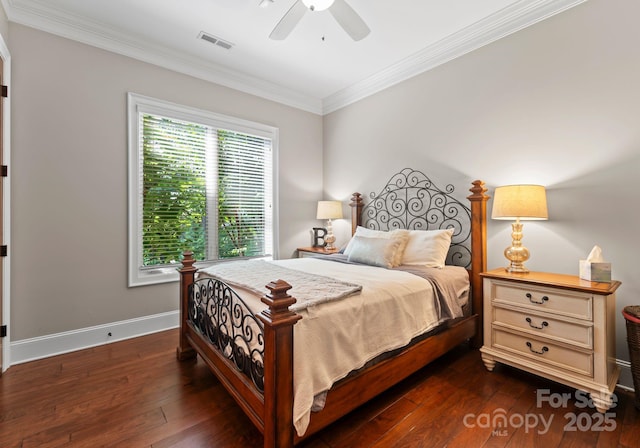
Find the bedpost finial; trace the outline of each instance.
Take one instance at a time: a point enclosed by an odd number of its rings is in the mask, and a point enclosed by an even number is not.
[[[275,298],[284,298],[289,297],[287,293],[292,287],[290,284],[283,280],[279,279],[274,281],[273,281],[266,285],[266,288],[270,291],[269,295]]]
[[[471,201],[478,201],[487,200],[491,197],[485,194],[488,190],[484,187],[485,183],[480,180],[476,180],[472,182],[473,187],[469,189],[473,194],[467,197]]]
[[[182,269],[185,269],[192,268],[194,263],[196,262],[195,258],[193,256],[193,252],[189,250],[187,250],[183,252],[183,256],[182,265],[183,265]]]
[[[359,205],[357,204],[362,204],[362,200],[363,201],[361,193],[357,192],[355,192],[352,194],[350,206],[353,207]]]
[[[264,323],[274,327],[285,325],[292,325],[303,317],[289,310],[289,306],[295,304],[297,300],[286,292],[293,287],[284,280],[275,280],[264,286],[270,291],[260,299],[261,301],[269,307],[257,315]]]

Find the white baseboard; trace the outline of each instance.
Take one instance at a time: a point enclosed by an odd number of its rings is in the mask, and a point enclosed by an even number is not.
[[[616,363],[620,368],[620,378],[619,376],[617,387],[633,392],[634,391],[633,378],[631,370],[631,365],[629,361],[619,360],[621,359],[616,359]]]
[[[14,365],[65,353],[97,346],[179,327],[179,310],[91,327],[39,337],[12,342],[10,346],[10,364]]]

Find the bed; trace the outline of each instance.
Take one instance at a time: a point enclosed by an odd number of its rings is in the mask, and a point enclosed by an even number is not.
[[[390,233],[398,229],[422,230],[451,229],[451,242],[446,255],[446,264],[464,267],[469,286],[468,303],[460,303],[463,313],[452,312],[448,319],[440,314],[418,334],[412,329],[402,337],[411,336],[400,345],[387,345],[375,356],[368,352],[345,374],[344,370],[334,376],[323,394],[312,388],[313,404],[308,397],[301,399],[302,370],[308,370],[309,359],[300,348],[325,337],[307,333],[321,318],[343,323],[339,328],[362,328],[352,303],[375,301],[364,294],[378,273],[391,276],[388,291],[407,289],[415,280],[417,295],[426,282],[404,266],[392,269],[352,266],[358,260],[353,249],[340,266],[335,268],[337,260],[303,259],[279,262],[277,276],[265,284],[263,296],[256,299],[249,274],[245,283],[236,281],[233,273],[215,274],[199,273],[191,252],[185,252],[180,277],[180,331],[177,359],[185,360],[200,356],[264,436],[264,447],[290,447],[320,430],[465,341],[476,347],[482,346],[482,286],[479,274],[486,269],[486,190],[482,181],[472,182],[470,207],[454,198],[451,184],[441,190],[422,172],[406,169],[394,175],[378,194],[371,194],[367,205],[360,193],[354,193],[351,202],[353,243],[373,243],[372,238],[362,238],[366,231]],[[344,293],[345,298],[303,306],[290,291],[292,287],[284,278],[299,270],[311,273],[325,267],[337,277],[337,287],[331,274],[320,284],[326,290],[341,289],[346,284],[363,289]],[[411,325],[400,313],[394,320],[401,323],[402,330]],[[343,270],[348,279],[357,278],[353,283],[340,281],[340,274]],[[300,296],[314,295],[299,287]],[[429,310],[409,313],[420,315],[433,313]],[[355,271],[365,272],[365,278],[358,278]],[[433,271],[455,271],[448,268]],[[308,405],[314,412],[305,412]],[[252,282],[260,281],[257,274]],[[294,345],[294,334],[299,343]],[[335,357],[342,359],[345,352]]]

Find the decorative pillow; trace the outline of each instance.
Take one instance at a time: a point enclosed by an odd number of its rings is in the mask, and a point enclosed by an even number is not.
[[[391,231],[382,231],[370,229],[364,227],[358,226],[353,237],[357,236],[369,238],[392,239],[396,239],[400,242],[394,255],[391,268],[401,265],[403,254],[409,238],[409,230],[398,229]],[[345,255],[349,255],[352,249],[354,239],[352,238],[345,248],[343,252]]]
[[[348,256],[348,261],[359,263],[387,268],[393,267],[393,262],[401,240],[392,238],[363,237],[355,234],[350,243],[351,247]]]
[[[426,231],[424,230],[409,230],[409,240],[404,252],[401,264],[406,265],[415,265],[427,267],[441,268],[444,267],[446,258],[451,242],[452,235],[455,229],[450,229]]]

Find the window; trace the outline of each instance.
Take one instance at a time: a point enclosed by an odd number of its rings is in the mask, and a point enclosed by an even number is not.
[[[130,93],[128,97],[129,131],[129,287],[178,280],[177,270],[184,250],[192,250],[196,259],[208,263],[235,258],[269,257],[273,255],[275,230],[274,223],[273,163],[277,140],[277,129],[272,127],[157,100]]]

